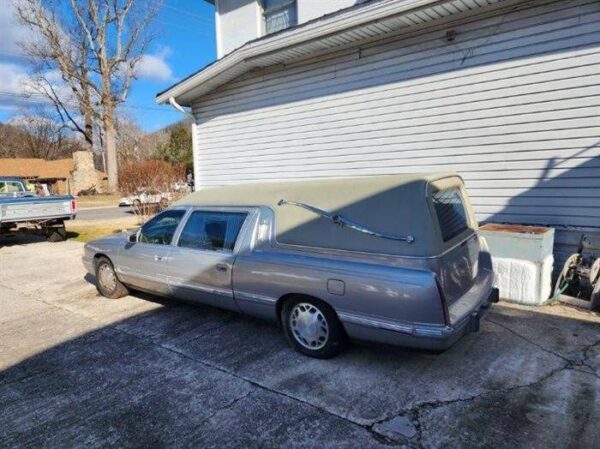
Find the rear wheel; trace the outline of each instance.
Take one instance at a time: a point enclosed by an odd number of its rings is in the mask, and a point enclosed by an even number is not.
[[[284,302],[281,313],[281,319],[286,337],[293,348],[302,354],[312,357],[324,359],[336,356],[345,347],[345,334],[341,324],[336,314],[331,307],[323,302],[313,298],[297,297]]]
[[[96,286],[98,291],[101,295],[111,299],[116,299],[125,296],[129,293],[127,288],[119,281],[111,261],[105,257],[100,257],[96,263]]]
[[[67,232],[64,224],[61,226],[54,226],[48,227],[46,232],[48,241],[51,242],[61,242],[67,240]]]

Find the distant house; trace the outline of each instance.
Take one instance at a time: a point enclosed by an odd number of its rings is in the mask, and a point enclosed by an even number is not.
[[[77,195],[83,190],[94,188],[99,192],[105,191],[107,177],[105,173],[94,169],[93,154],[87,151],[76,151],[71,159],[48,160],[33,158],[0,158],[0,176],[14,176],[21,177],[32,183],[45,183],[52,194],[70,194]]]
[[[464,177],[479,221],[550,225],[557,228],[556,240],[571,252],[582,232],[600,232],[600,1],[585,0],[375,0],[371,1],[263,0],[215,0],[218,60],[156,96],[158,103],[174,102],[193,109],[195,177],[196,187],[256,181],[381,174],[402,172],[455,170]]]

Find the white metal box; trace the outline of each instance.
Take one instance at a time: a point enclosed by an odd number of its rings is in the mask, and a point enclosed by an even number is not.
[[[499,288],[501,299],[522,304],[535,305],[541,305],[547,302],[552,291],[551,279],[553,264],[554,229],[545,227],[499,224],[489,223],[480,228],[479,233],[486,239],[491,253],[494,270],[496,277],[495,286]]]

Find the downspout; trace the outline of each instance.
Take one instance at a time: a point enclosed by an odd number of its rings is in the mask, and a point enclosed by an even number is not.
[[[197,128],[195,116],[191,113],[185,110],[182,106],[178,104],[174,97],[169,97],[169,104],[176,110],[192,120],[191,126],[192,142],[192,146],[194,182],[194,191],[198,190],[199,186],[199,174],[198,153],[198,149]]]

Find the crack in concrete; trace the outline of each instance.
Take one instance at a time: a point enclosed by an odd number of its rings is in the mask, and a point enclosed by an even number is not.
[[[597,374],[597,370],[592,366],[586,363],[590,356],[588,353],[594,346],[600,344],[600,340],[597,341],[587,346],[581,351],[582,357],[581,359],[577,360],[570,358],[550,349],[546,348],[538,343],[523,335],[515,331],[506,325],[487,318],[488,321],[506,330],[521,339],[533,345],[543,351],[553,355],[567,362],[572,367],[581,366],[585,366],[589,368]]]
[[[505,325],[489,319],[486,320],[501,327],[530,344],[566,362],[561,366],[552,370],[535,381],[526,384],[505,388],[498,388],[487,390],[475,395],[464,398],[460,398],[444,401],[430,401],[421,403],[411,407],[400,410],[393,414],[380,419],[372,423],[369,427],[373,427],[377,425],[401,415],[409,415],[417,431],[417,435],[412,439],[418,447],[422,447],[423,430],[421,424],[421,418],[424,411],[443,407],[457,403],[470,402],[480,398],[495,394],[507,394],[520,389],[532,387],[541,384],[553,376],[562,371],[570,369],[600,378],[595,368],[585,363],[590,356],[588,353],[594,346],[600,344],[600,340],[586,347],[583,351],[584,357],[580,360],[573,360],[558,353],[542,346],[517,332]],[[580,369],[581,365],[590,368],[595,372],[591,373]]]
[[[176,354],[182,357],[246,382],[257,388],[276,395],[282,396],[364,429],[378,442],[388,445],[406,444],[412,448],[423,448],[423,430],[421,420],[424,412],[430,410],[458,403],[472,402],[480,398],[495,394],[510,393],[517,390],[534,386],[541,384],[561,371],[571,369],[600,378],[595,368],[583,363],[591,356],[587,354],[594,346],[600,344],[600,340],[586,347],[583,351],[584,356],[582,360],[573,360],[540,345],[503,324],[488,319],[486,320],[497,325],[541,350],[557,357],[565,362],[563,366],[554,369],[537,380],[526,384],[505,388],[499,388],[483,391],[470,397],[441,401],[427,401],[408,408],[404,408],[368,424],[337,413],[310,402],[304,399],[270,387],[260,382],[238,374],[217,364],[191,356],[174,348],[166,346],[149,338],[138,335],[117,327],[118,323],[107,324],[106,327],[135,338],[148,346],[154,346]],[[404,443],[394,441],[375,430],[374,426],[400,415],[409,415],[418,434],[411,439],[404,437]],[[78,315],[88,320],[99,323],[98,320],[73,310],[24,294],[32,299],[62,310]],[[238,402],[250,395],[252,390],[234,399],[229,404],[222,407],[197,426],[197,428],[222,411],[232,407]],[[592,369],[595,373],[579,370],[579,366],[585,366]]]
[[[189,436],[194,434],[197,430],[202,428],[205,424],[214,418],[219,414],[234,407],[238,403],[251,395],[255,391],[250,390],[245,393],[234,398],[227,403],[220,407],[216,410],[209,416],[204,419],[199,423],[187,432],[184,433],[177,437],[174,442],[177,442],[182,440]]]
[[[537,380],[523,385],[518,385],[513,387],[492,389],[467,398],[461,398],[445,401],[433,401],[422,403],[410,408],[399,411],[397,414],[381,419],[371,425],[373,426],[393,418],[394,416],[405,415],[411,416],[412,421],[417,431],[417,435],[413,439],[419,448],[423,447],[422,443],[423,431],[421,423],[423,412],[457,403],[471,402],[477,399],[496,394],[508,394],[523,388],[528,388],[540,385],[555,375],[565,370],[573,370],[596,377],[600,379],[600,376],[595,368],[584,362],[592,355],[587,354],[592,348],[600,344],[599,340],[585,347],[583,351],[584,358],[580,360],[573,360],[553,351],[543,347],[537,343],[523,336],[506,326],[488,319],[491,322],[507,330],[518,337],[542,350],[551,354],[565,361],[564,365],[551,371]],[[581,365],[590,368],[595,372],[591,373],[581,369]]]
[[[594,347],[600,345],[600,338],[599,340],[587,346],[582,352],[583,356],[582,362],[586,365],[585,366],[592,369],[596,375],[600,374],[597,369],[593,366],[586,363],[592,355],[588,353],[594,348]]]
[[[520,334],[506,325],[502,323],[500,323],[486,317],[486,321],[487,321],[501,327],[506,330],[510,333],[543,351],[553,355],[567,362],[573,362],[573,360],[565,356],[550,349],[544,347],[536,342],[532,340],[527,337]]]

